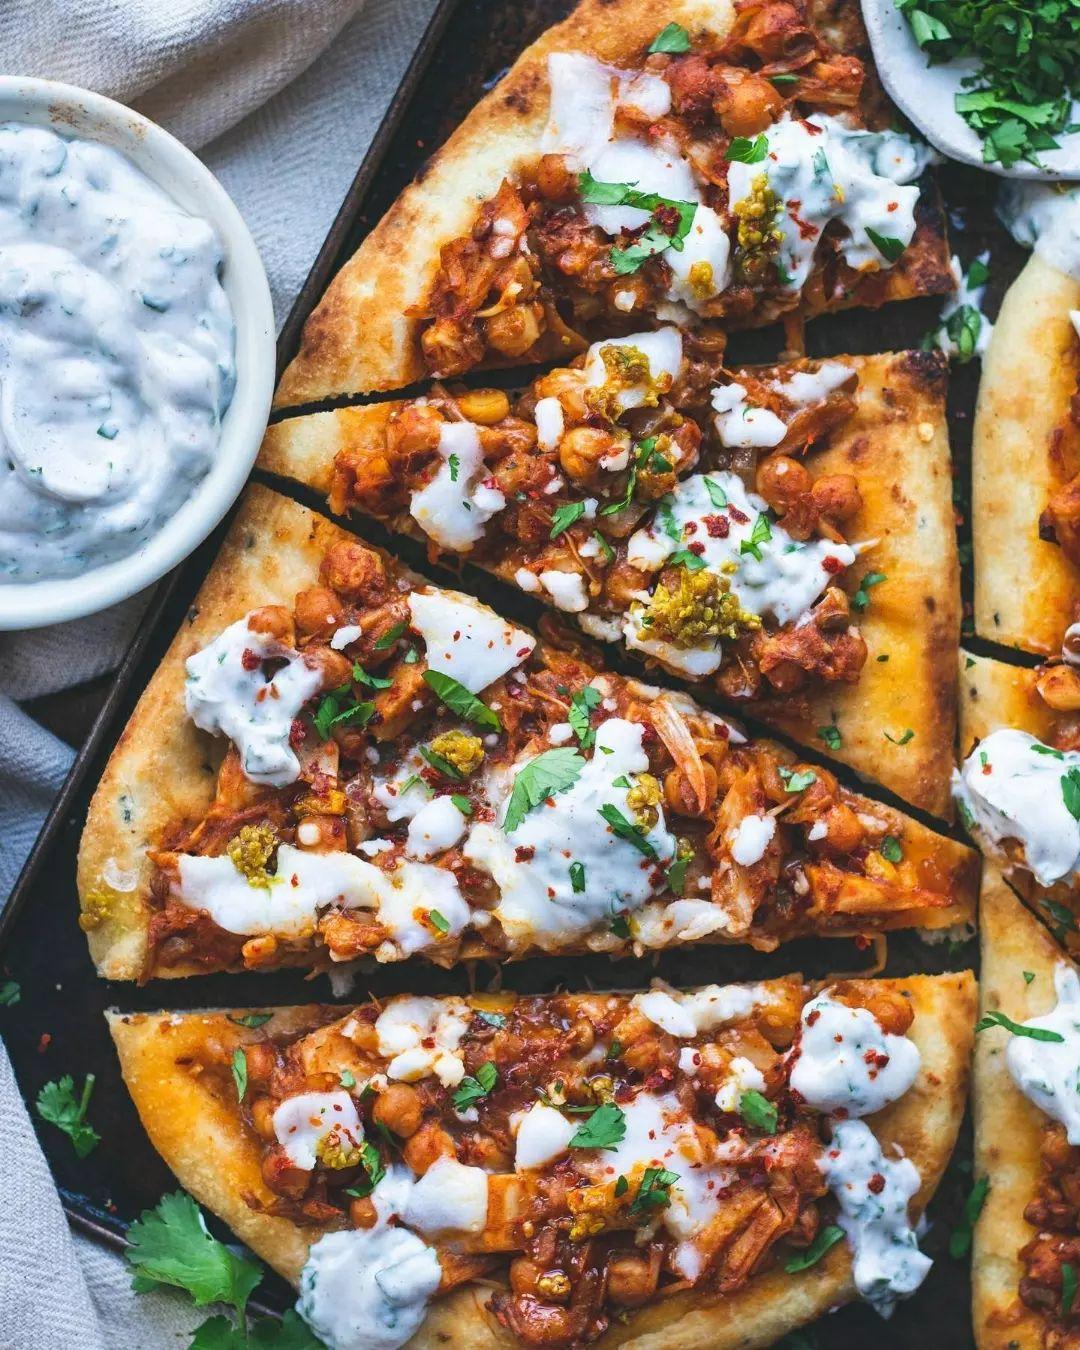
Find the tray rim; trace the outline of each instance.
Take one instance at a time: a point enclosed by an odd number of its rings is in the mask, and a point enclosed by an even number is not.
[[[75,796],[82,787],[92,765],[110,739],[120,737],[124,727],[115,725],[120,707],[133,688],[148,645],[157,634],[162,617],[183,587],[196,588],[213,564],[216,550],[204,565],[199,551],[184,560],[157,584],[134,637],[123,654],[104,699],[47,814],[0,913],[0,960],[16,923],[25,908]],[[463,0],[436,0],[429,19],[277,337],[275,383],[297,350],[303,325],[336,273],[345,244],[363,209],[364,201],[382,168],[391,143],[411,105],[417,86],[429,67],[451,17]],[[57,1188],[68,1224],[100,1244],[121,1252],[127,1245],[124,1238],[85,1210],[68,1191]],[[242,493],[211,538],[223,536],[242,498]],[[254,1300],[250,1309],[260,1311]]]

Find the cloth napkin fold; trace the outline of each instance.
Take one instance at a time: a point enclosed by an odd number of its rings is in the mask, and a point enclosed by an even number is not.
[[[197,149],[236,201],[261,251],[280,324],[292,303],[424,29],[435,0],[0,0],[0,71],[79,83],[133,105]],[[71,1236],[4,1051],[0,1048],[0,1350],[182,1350],[210,1310],[195,1310],[179,1292],[131,1295],[129,1273],[119,1257],[82,1236]],[[35,633],[0,635],[0,905],[5,899],[75,752],[33,722],[18,702],[73,686],[113,669],[140,621],[149,592],[103,615]]]

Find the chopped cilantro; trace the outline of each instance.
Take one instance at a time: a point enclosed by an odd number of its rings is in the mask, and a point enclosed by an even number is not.
[[[697,554],[687,549],[681,549],[674,552],[667,560],[668,565],[675,566],[683,566],[689,571],[694,572],[702,570],[706,567],[705,560]]]
[[[473,807],[468,798],[461,794],[450,794],[450,799],[453,804],[464,817],[469,818],[473,813]]]
[[[567,720],[583,750],[589,748],[595,743],[595,733],[590,723],[591,712],[599,706],[602,700],[600,691],[588,684],[572,696]]]
[[[739,1101],[739,1113],[746,1122],[752,1128],[773,1136],[777,1130],[778,1114],[776,1106],[757,1090],[751,1089],[741,1093]]]
[[[366,1175],[356,1180],[352,1187],[346,1189],[346,1194],[358,1198],[367,1198],[385,1175],[385,1168],[378,1150],[369,1140],[361,1144],[360,1155],[361,1164]]]
[[[763,512],[759,512],[748,539],[741,541],[739,550],[741,555],[751,555],[758,561],[762,561],[761,544],[770,541],[772,537],[771,525],[767,515]]]
[[[605,537],[598,531],[594,531],[592,537],[598,545],[605,562],[610,563],[615,559],[616,555],[615,551]]]
[[[778,770],[780,776],[785,785],[786,792],[791,793],[801,792],[817,781],[817,774],[810,770],[800,771],[794,771],[785,766],[780,766]]]
[[[654,847],[640,827],[630,820],[614,804],[606,803],[597,811],[607,822],[615,834],[629,843],[647,858],[657,862],[658,856]]]
[[[553,514],[553,521],[549,536],[552,541],[565,531],[574,523],[583,516],[585,509],[585,501],[578,501],[559,506]]]
[[[863,610],[868,606],[870,598],[868,592],[873,587],[888,579],[887,574],[876,572],[871,572],[864,575],[858,588],[852,598],[852,605],[859,610]]]
[[[893,736],[887,731],[883,731],[884,738],[896,745],[901,747],[907,745],[913,738],[915,734],[911,728],[907,728],[898,738]]]
[[[487,1010],[476,1010],[476,1016],[489,1025],[497,1029],[505,1027],[507,1020],[505,1015]]]
[[[389,649],[404,633],[409,625],[404,620],[395,624],[374,643],[374,650],[380,651]]]
[[[243,1101],[247,1092],[248,1077],[246,1057],[243,1048],[237,1048],[233,1054],[231,1064],[233,1078],[236,1089],[238,1101]]]
[[[564,791],[576,784],[586,762],[576,750],[568,747],[560,747],[542,753],[526,763],[517,774],[502,827],[509,834],[519,826],[528,812],[553,795]]]
[[[842,744],[842,737],[837,725],[834,723],[829,725],[819,726],[816,732],[818,738],[822,740],[830,750],[835,751],[840,749]]]
[[[393,679],[368,674],[359,663],[353,663],[352,676],[353,681],[373,689],[380,690],[392,687]]]
[[[238,1017],[228,1016],[228,1020],[236,1025],[242,1026],[249,1029],[258,1029],[272,1019],[273,1013],[266,1013],[258,1013],[246,1014]]]
[[[680,54],[687,52],[690,48],[690,38],[687,29],[677,22],[669,22],[656,36],[648,48],[648,53],[657,53]]]
[[[981,1212],[990,1189],[990,1180],[986,1175],[977,1180],[965,1201],[960,1222],[950,1235],[949,1250],[951,1256],[958,1260],[966,1256],[971,1248],[974,1226]]]
[[[478,1067],[475,1076],[465,1076],[453,1095],[453,1104],[458,1111],[463,1110],[490,1094],[498,1082],[498,1074],[495,1064],[489,1061]]]
[[[580,195],[584,203],[596,205],[624,205],[650,212],[652,217],[639,235],[626,248],[612,247],[610,258],[616,275],[627,275],[637,271],[647,260],[669,248],[681,252],[697,211],[697,203],[670,199],[655,193],[641,193],[628,183],[609,183],[596,180],[586,169],[578,178]]]
[[[718,508],[724,508],[728,506],[728,499],[726,493],[722,487],[706,476],[703,481],[711,501],[714,506]]]
[[[460,464],[460,460],[457,454],[451,453],[447,461],[450,473],[450,478],[453,483],[458,480]]]
[[[1080,820],[1080,769],[1073,767],[1060,780],[1063,798],[1066,808],[1074,819]]]
[[[798,1273],[816,1265],[825,1254],[844,1237],[843,1230],[837,1225],[831,1224],[820,1228],[814,1240],[804,1251],[793,1256],[784,1264],[785,1273],[791,1274]]]
[[[896,837],[891,835],[886,835],[879,846],[879,853],[888,861],[895,864],[902,860],[903,855],[900,843]]]
[[[16,980],[7,980],[0,987],[0,1006],[12,1006],[20,1002],[21,998],[21,986]]]
[[[85,1078],[81,1093],[76,1097],[72,1075],[65,1075],[57,1081],[46,1083],[36,1099],[36,1109],[42,1120],[54,1125],[70,1138],[77,1157],[82,1159],[88,1156],[100,1141],[100,1134],[85,1120],[96,1077],[89,1073]]]
[[[668,1207],[670,1201],[669,1189],[679,1180],[679,1174],[668,1169],[657,1167],[648,1167],[644,1173],[636,1195],[630,1207],[632,1213]]]
[[[428,765],[442,775],[452,781],[459,782],[463,780],[463,775],[452,763],[443,756],[424,745],[419,745],[418,752]]]
[[[632,937],[632,933],[627,915],[617,915],[612,920],[609,926],[609,931],[614,935],[624,940],[628,940]]]
[[[905,244],[898,238],[883,235],[870,227],[866,227],[866,234],[879,252],[890,264],[894,264],[900,257],[905,250]]]
[[[752,140],[748,137],[738,136],[733,137],[725,153],[724,157],[726,161],[753,164],[763,161],[768,151],[768,142],[766,136],[762,133]]]
[[[569,872],[572,888],[575,893],[581,893],[585,891],[586,882],[584,865],[580,861],[576,861],[570,864]]]
[[[591,1112],[587,1119],[583,1121],[569,1141],[570,1148],[597,1148],[608,1149],[613,1148],[624,1138],[626,1131],[626,1121],[624,1112],[615,1103],[604,1103]]]
[[[1059,1033],[1048,1029],[1029,1026],[1016,1022],[1005,1014],[995,1010],[984,1015],[976,1025],[975,1032],[980,1032],[999,1026],[1007,1030],[1014,1035],[1026,1037],[1041,1042],[1063,1043],[1065,1038]]]
[[[450,929],[450,925],[447,919],[436,909],[430,909],[426,915],[431,925],[441,934],[446,935]]]
[[[497,714],[493,711],[455,678],[444,673],[429,669],[423,672],[422,678],[443,704],[453,712],[474,724],[498,731],[502,729],[502,724]]]

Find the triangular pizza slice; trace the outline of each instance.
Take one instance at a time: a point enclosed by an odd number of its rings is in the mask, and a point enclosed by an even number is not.
[[[584,357],[540,377],[513,400],[502,390],[437,388],[419,398],[289,418],[269,428],[260,464],[324,492],[335,512],[362,511],[427,544],[431,553],[463,556],[577,620],[584,632],[712,690],[931,812],[946,812],[955,712],[955,655],[959,639],[958,572],[945,404],[946,366],[940,353],[910,352],[727,370],[703,340],[669,327],[592,345]]]
[[[468,958],[514,959],[536,953],[641,953],[688,942],[737,942],[768,949],[799,935],[872,937],[893,928],[947,928],[972,917],[974,854],[902,813],[846,790],[827,769],[740,729],[684,696],[601,670],[579,650],[543,642],[464,594],[434,587],[331,522],[264,488],[252,488],[209,575],[103,772],[83,834],[78,872],[83,924],[100,973],[116,979],[293,965],[331,969],[364,957],[392,963],[416,954],[446,966]]]
[[[926,148],[893,128],[894,115],[867,66],[865,38],[856,0],[753,0],[735,5],[679,0],[659,12],[645,0],[584,0],[568,19],[533,43],[441,148],[340,272],[305,326],[299,353],[281,379],[276,406],[293,406],[340,394],[396,389],[428,375],[448,377],[495,365],[518,365],[575,354],[594,336],[637,331],[667,323],[726,330],[953,289],[943,219],[931,189],[921,195],[916,182],[928,160]]]
[[[436,998],[405,995],[352,1008],[312,1007],[265,1013],[110,1014],[123,1073],[150,1139],[182,1184],[300,1290],[300,1310],[331,1350],[361,1347],[652,1345],[762,1346],[859,1294],[886,1316],[898,1299],[915,1295],[931,1263],[918,1247],[919,1222],[952,1150],[963,1110],[975,1008],[975,980],[964,974],[804,985],[798,977],[680,993],[662,985],[640,994],[496,995]]]
[[[1037,1350],[1073,1344],[1080,1335],[1080,1223],[1076,1180],[1080,1169],[1080,979],[1077,968],[1043,926],[1022,905],[995,867],[986,867],[980,905],[981,960],[980,1021],[974,1068],[975,1151],[975,1206],[983,1204],[974,1231],[972,1272],[974,1337],[979,1350]]]
[[[954,792],[961,820],[975,841],[1072,953],[1080,952],[1080,725],[1075,714],[1080,708],[1080,671],[1063,659],[1033,670],[963,653],[960,676],[960,767],[954,775]]]

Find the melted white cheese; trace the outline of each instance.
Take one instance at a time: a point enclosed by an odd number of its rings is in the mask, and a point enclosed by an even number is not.
[[[742,866],[752,866],[762,859],[776,831],[776,821],[773,815],[760,816],[754,815],[744,817],[730,837],[730,847],[731,855],[735,862]]]
[[[998,208],[1000,217],[1017,242],[1027,248],[1032,248],[1049,265],[1080,280],[1080,188],[1074,185],[1062,191],[1063,184],[1014,180],[1003,183]]]
[[[413,747],[389,776],[374,776],[373,781],[372,796],[384,808],[389,823],[412,819],[432,798],[432,790],[419,775],[428,766]]]
[[[309,1092],[285,1098],[273,1113],[273,1126],[276,1138],[295,1167],[308,1171],[314,1169],[318,1160],[318,1148],[333,1132],[342,1146],[358,1145],[363,1141],[364,1132],[352,1097],[345,1091]]]
[[[440,999],[402,995],[389,1000],[375,1024],[380,1054],[391,1060],[386,1069],[387,1077],[398,1081],[413,1082],[434,1073],[446,1087],[456,1086],[465,1074],[458,1049],[471,1017],[468,1005],[458,998]]]
[[[765,130],[769,151],[759,163],[731,162],[728,175],[729,199],[732,205],[751,196],[753,181],[763,174],[782,203],[776,222],[783,234],[779,255],[784,283],[789,289],[801,290],[809,275],[822,232],[833,219],[840,222],[848,231],[840,241],[840,251],[849,265],[857,270],[887,268],[894,265],[879,252],[868,231],[908,246],[915,232],[914,210],[919,194],[916,186],[901,186],[918,176],[928,159],[924,148],[897,132],[872,133],[847,127],[837,118],[820,113],[798,121],[787,115]]]
[[[548,396],[537,401],[534,412],[534,419],[537,431],[538,444],[541,449],[551,451],[556,449],[563,437],[565,422],[562,406],[558,398]]]
[[[742,1094],[751,1090],[763,1093],[766,1087],[766,1081],[760,1070],[747,1058],[740,1056],[734,1056],[728,1067],[729,1076],[715,1094],[715,1103],[720,1110],[731,1113],[739,1112]]]
[[[1080,768],[1080,753],[1051,750],[1028,733],[1012,729],[999,729],[983,739],[953,777],[953,793],[970,827],[988,851],[1011,863],[1001,848],[1005,840],[1016,840],[1023,848],[1024,864],[1042,886],[1050,886],[1080,870],[1080,823],[1066,806],[1063,784],[1069,773]]]
[[[770,1006],[777,1002],[777,996],[763,984],[721,986],[711,985],[685,993],[658,987],[633,997],[631,1005],[663,1030],[680,1039],[691,1039],[747,1017],[757,1009]]]
[[[878,1141],[864,1121],[850,1120],[836,1123],[832,1140],[819,1164],[841,1210],[838,1217],[853,1251],[853,1272],[857,1290],[883,1316],[890,1316],[897,1300],[911,1295],[921,1285],[933,1262],[918,1249],[917,1235],[910,1222],[907,1206],[920,1187],[920,1174],[910,1159],[885,1159]]]
[[[471,916],[470,908],[462,896],[455,875],[447,869],[422,862],[403,861],[390,873],[373,868],[377,876],[369,878],[371,893],[368,907],[376,909],[378,919],[389,931],[391,939],[376,950],[376,959],[389,962],[422,951],[444,940],[457,938],[469,923]],[[422,920],[433,913],[441,916],[445,924],[435,930]]]
[[[648,758],[642,748],[642,726],[612,716],[597,728],[595,749],[574,785],[528,812],[520,824],[508,835],[499,824],[482,822],[473,826],[463,852],[474,865],[491,874],[499,888],[500,898],[495,911],[512,943],[557,949],[597,926],[607,927],[614,916],[635,910],[665,885],[662,869],[673,859],[676,845],[662,817],[645,836],[657,856],[655,862],[644,856],[634,845],[616,835],[599,813],[601,806],[615,806],[630,823],[634,815],[626,799],[635,775],[648,771]],[[584,868],[583,889],[575,892],[569,869],[576,862]],[[505,805],[497,806],[497,821],[505,818]],[[615,786],[615,779],[623,779],[627,786]],[[519,773],[528,760],[515,766]]]
[[[1059,1041],[1045,1041],[1019,1035],[1011,1036],[1006,1053],[1007,1067],[1018,1088],[1045,1113],[1065,1126],[1069,1145],[1080,1146],[1080,979],[1075,968],[1062,962],[1055,968],[1055,987],[1058,1003],[1049,1013],[1025,1021],[1024,1026],[1055,1033],[1063,1038]]]
[[[289,743],[291,724],[306,702],[320,689],[321,673],[306,664],[298,653],[263,632],[250,629],[247,616],[226,628],[209,645],[187,659],[184,693],[186,711],[197,727],[212,734],[228,736],[237,747],[245,777],[266,786],[282,787],[296,780],[301,766]],[[286,664],[268,678],[262,667],[263,661],[284,659]]]
[[[797,1057],[789,1079],[792,1088],[815,1110],[847,1117],[860,1117],[877,1112],[906,1093],[917,1076],[921,1061],[919,1050],[909,1038],[886,1033],[869,1009],[849,1007],[833,1000],[827,990],[803,1006],[801,1037],[793,1054]]]
[[[439,1235],[449,1232],[480,1232],[485,1228],[488,1205],[488,1176],[481,1168],[464,1165],[452,1158],[440,1157],[416,1183],[411,1192],[403,1217],[408,1225],[427,1235]]]
[[[527,1170],[543,1167],[567,1151],[570,1141],[578,1127],[555,1109],[542,1103],[534,1103],[521,1117],[518,1125],[516,1139],[515,1170]]]
[[[410,857],[425,860],[451,848],[463,837],[466,829],[466,818],[449,796],[439,796],[427,803],[413,816],[407,832],[406,850]]]
[[[825,401],[833,392],[853,379],[852,369],[848,365],[835,361],[823,361],[816,371],[795,371],[783,381],[773,381],[772,386],[786,401],[798,407],[807,407]]]
[[[750,405],[746,401],[746,387],[736,382],[718,386],[713,390],[711,402],[716,414],[713,420],[721,443],[728,447],[749,448],[770,448],[780,444],[787,432],[787,424],[770,410]]]
[[[558,609],[569,612],[580,612],[587,609],[589,601],[583,578],[579,573],[550,569],[540,573],[538,579]]]
[[[484,461],[477,427],[468,421],[442,424],[438,449],[441,461],[433,478],[423,488],[413,491],[410,501],[410,514],[427,534],[445,549],[465,553],[482,537],[486,523],[506,506],[505,498],[499,490]]]
[[[393,1164],[371,1194],[379,1218],[374,1227],[328,1233],[313,1244],[301,1275],[298,1311],[330,1350],[396,1350],[412,1338],[425,1318],[429,1302],[442,1280],[437,1252],[409,1229],[389,1223],[405,1209],[413,1181],[406,1167]]]
[[[432,588],[422,588],[411,593],[409,600],[413,626],[425,640],[427,668],[451,676],[473,693],[479,693],[525,660],[535,648],[535,638],[505,622],[487,607],[458,592]]]
[[[608,382],[608,372],[601,355],[602,348],[628,346],[637,349],[647,358],[649,366],[649,379],[636,385],[620,386],[615,394],[614,401],[620,413],[643,405],[650,394],[653,385],[662,375],[670,376],[672,381],[677,380],[682,364],[682,338],[677,328],[663,327],[655,331],[632,334],[624,337],[610,338],[592,344],[587,352],[583,368],[586,386],[590,388],[603,388]]]

